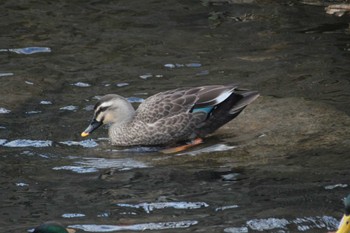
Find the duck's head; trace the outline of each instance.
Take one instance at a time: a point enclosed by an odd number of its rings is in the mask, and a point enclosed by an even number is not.
[[[82,138],[87,136],[102,125],[105,124],[109,124],[117,122],[121,122],[119,123],[130,121],[134,115],[135,111],[131,104],[127,100],[121,96],[113,94],[109,94],[104,96],[98,101],[94,107],[94,115],[92,120],[90,124],[81,134]]]
[[[345,212],[342,218],[337,231],[336,233],[349,233],[350,231],[350,195],[349,195],[344,199],[345,211]]]
[[[75,233],[75,230],[73,229],[66,228],[62,225],[60,223],[54,222],[47,222],[39,226],[34,229],[33,233]]]

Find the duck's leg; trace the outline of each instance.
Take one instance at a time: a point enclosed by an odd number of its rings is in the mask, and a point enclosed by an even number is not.
[[[175,147],[165,149],[160,151],[161,152],[165,154],[170,154],[179,152],[183,151],[200,144],[203,142],[203,139],[199,138],[197,138],[193,140],[190,143],[183,145]]]

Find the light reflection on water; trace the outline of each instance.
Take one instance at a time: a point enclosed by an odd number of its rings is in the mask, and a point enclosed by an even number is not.
[[[51,1],[24,1],[2,1],[0,5],[5,10],[0,23],[4,32],[0,34],[1,78],[0,129],[0,176],[2,208],[1,229],[5,232],[23,232],[32,224],[59,217],[68,226],[82,220],[79,229],[116,230],[125,229],[123,224],[114,225],[120,217],[125,218],[132,230],[161,230],[167,226],[188,225],[180,220],[191,219],[192,228],[173,228],[173,231],[224,232],[244,232],[257,231],[288,232],[292,230],[303,232],[334,230],[337,221],[331,215],[341,218],[341,200],[349,190],[349,115],[349,41],[348,18],[325,16],[323,7],[305,6],[301,1],[279,2],[243,0],[239,1],[123,1]],[[244,111],[231,126],[199,147],[176,155],[165,156],[157,152],[163,148],[153,147],[116,148],[95,138],[108,135],[104,128],[83,142],[76,133],[85,127],[98,96],[114,93],[127,97],[135,107],[152,94],[179,87],[233,82],[260,92],[262,96]],[[188,203],[205,203],[211,206],[190,210],[177,208],[179,200]],[[62,217],[62,213],[85,213],[86,217],[74,219]],[[169,206],[161,210],[160,196],[165,197]],[[258,139],[245,139],[248,133],[263,135]],[[111,214],[101,220],[97,213],[109,212],[112,208]],[[116,207],[114,203],[126,203],[134,207]],[[326,4],[333,1],[309,1]],[[102,221],[107,225],[93,225]]]
[[[298,231],[303,232],[314,229],[325,229],[330,230],[334,229],[338,226],[339,222],[335,218],[328,216],[318,216],[314,217],[305,217],[299,218],[292,220],[283,219],[279,218],[257,219],[251,219],[246,222],[246,226],[240,227],[233,227],[225,228],[223,232],[232,233],[244,233],[249,232],[249,228],[251,230],[262,232],[276,230],[279,232],[291,232],[287,230],[296,227]],[[290,226],[294,224],[296,226]]]
[[[104,232],[125,231],[135,231],[156,230],[177,229],[186,228],[190,227],[199,223],[196,221],[185,220],[187,221],[170,222],[148,223],[129,225],[107,225],[87,224],[75,225],[71,225],[68,227],[73,228],[80,229],[87,232]]]
[[[0,49],[0,52],[12,52],[17,54],[21,54],[28,55],[36,53],[47,53],[51,52],[51,48],[45,47],[27,47],[25,48],[4,49]]]
[[[81,146],[86,148],[90,148],[97,147],[98,145],[95,141],[91,139],[86,139],[88,140],[78,141],[63,141],[59,143],[69,146]]]
[[[76,161],[75,160],[74,165],[68,165],[56,167],[53,168],[53,170],[66,170],[71,171],[77,173],[90,173],[97,172],[98,170],[111,168],[116,169],[122,171],[130,170],[136,168],[146,168],[150,166],[146,164],[145,163],[128,158],[115,159],[95,158],[85,158],[82,160]]]
[[[230,146],[223,144],[214,144],[216,145],[209,146],[204,148],[191,150],[192,151],[187,151],[180,153],[176,154],[179,155],[187,155],[194,156],[199,155],[204,153],[217,152],[226,151],[231,150],[237,147],[238,146]]]
[[[10,141],[3,144],[3,146],[8,147],[48,147],[52,146],[52,141],[46,140],[38,140],[22,139],[18,139],[16,140]]]
[[[120,207],[135,208],[137,209],[140,208],[144,209],[145,212],[148,213],[152,212],[153,210],[160,209],[168,208],[181,209],[197,209],[210,206],[207,203],[203,202],[159,202],[155,203],[149,203],[129,204],[125,204],[123,203],[115,204]]]

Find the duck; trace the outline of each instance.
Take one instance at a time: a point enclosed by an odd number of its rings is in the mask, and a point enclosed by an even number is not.
[[[50,222],[46,222],[38,226],[34,229],[33,233],[75,233],[76,231],[74,229],[66,228],[60,223],[52,221],[48,221]]]
[[[80,135],[85,138],[102,125],[109,125],[108,132],[111,144],[118,146],[147,146],[174,145],[186,142],[184,146],[176,147],[175,152],[186,149],[191,146],[202,143],[204,137],[212,133],[225,124],[237,117],[247,105],[253,102],[260,94],[256,91],[252,91],[240,88],[234,84],[226,85],[210,85],[204,86],[179,88],[158,93],[149,97],[140,104],[136,110],[126,98],[116,94],[108,94],[100,98],[94,107],[94,112],[92,120],[88,127]]]
[[[344,203],[345,209],[344,214],[341,220],[337,231],[335,232],[328,232],[331,233],[349,233],[350,231],[350,195],[349,195],[345,198],[344,199]]]

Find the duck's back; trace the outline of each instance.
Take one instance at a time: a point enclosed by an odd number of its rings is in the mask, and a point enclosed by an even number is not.
[[[135,119],[139,121],[143,121],[149,123],[154,122],[162,118],[168,117],[183,113],[188,113],[192,110],[195,105],[201,105],[199,104],[207,105],[214,104],[209,101],[213,101],[218,95],[226,90],[231,89],[235,87],[234,85],[227,86],[219,85],[212,85],[208,86],[197,87],[187,88],[180,88],[163,92],[158,93],[146,99],[137,109]]]

